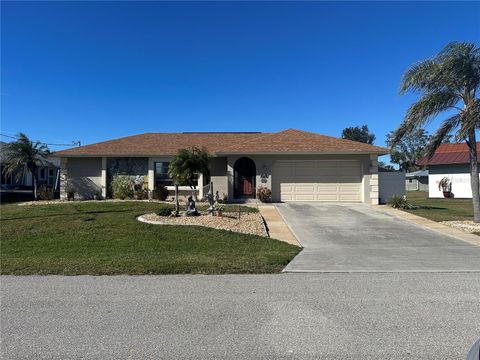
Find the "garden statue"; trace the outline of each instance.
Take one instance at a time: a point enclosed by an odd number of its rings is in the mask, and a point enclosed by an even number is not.
[[[189,196],[187,199],[187,206],[185,216],[196,216],[200,215],[196,209],[195,206],[195,201],[194,201],[192,196]]]
[[[214,215],[215,207],[215,202],[211,193],[209,192],[207,195],[207,200],[210,205],[208,209],[207,210],[209,215]]]

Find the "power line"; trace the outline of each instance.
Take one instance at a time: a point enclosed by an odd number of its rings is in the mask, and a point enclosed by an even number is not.
[[[81,142],[79,141],[72,141],[72,143],[68,144],[50,143],[48,143],[40,141],[35,141],[37,142],[45,145],[54,146],[81,146]],[[0,133],[0,137],[1,136],[18,140],[19,138],[18,136],[14,136],[2,133]]]

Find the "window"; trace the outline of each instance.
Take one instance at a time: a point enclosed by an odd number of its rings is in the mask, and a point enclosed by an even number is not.
[[[168,174],[168,170],[169,164],[168,162],[155,162],[155,184],[156,186],[160,184],[164,185],[165,186],[169,186],[173,185],[173,183]]]
[[[155,186],[157,186],[161,184],[165,186],[172,186],[174,185],[172,180],[169,176],[168,174],[169,162],[155,162]],[[198,184],[198,176],[195,176],[194,183],[196,187]]]
[[[41,168],[40,170],[39,179],[41,180],[45,180],[46,178],[46,170],[45,168]]]
[[[48,170],[48,184],[53,186],[54,184],[54,168],[53,170],[52,168]]]

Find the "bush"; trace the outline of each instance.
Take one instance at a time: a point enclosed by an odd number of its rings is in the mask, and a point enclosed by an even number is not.
[[[169,192],[165,186],[161,184],[155,187],[155,188],[152,192],[152,198],[157,200],[164,201],[166,200],[169,194]]]
[[[405,196],[395,195],[393,195],[388,199],[387,204],[394,208],[403,209],[411,209],[414,207],[409,202]]]
[[[162,216],[171,216],[173,211],[173,208],[167,207],[162,207],[157,211],[157,215]]]
[[[268,202],[271,201],[272,194],[271,190],[265,187],[260,187],[257,192],[257,197],[260,201],[264,202]]]
[[[134,188],[135,184],[133,180],[130,176],[124,175],[119,175],[114,178],[111,183],[113,199],[114,198],[122,199],[131,198],[134,196]]]
[[[134,194],[134,198],[137,200],[144,200],[148,199],[148,191],[143,189],[135,189]]]
[[[37,197],[38,195],[38,199],[43,200],[52,200],[54,197],[53,191],[45,185],[41,185],[38,190]]]

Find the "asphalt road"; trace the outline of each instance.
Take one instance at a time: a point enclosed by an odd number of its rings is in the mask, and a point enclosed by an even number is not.
[[[296,272],[439,272],[462,271],[480,271],[480,247],[465,242],[402,219],[368,205],[360,203],[284,203],[276,206],[305,249],[286,267],[285,271]]]
[[[383,359],[465,359],[470,346],[480,335],[480,273],[361,273],[198,276],[157,276],[67,277],[57,276],[1,277],[1,350],[3,359]]]

